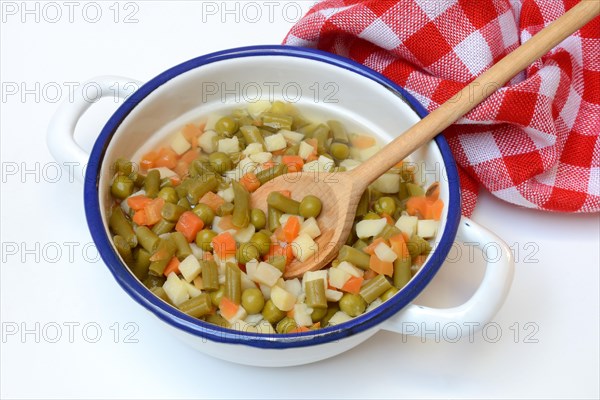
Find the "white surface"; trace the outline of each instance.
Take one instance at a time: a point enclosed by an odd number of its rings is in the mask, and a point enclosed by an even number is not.
[[[500,235],[518,253],[515,280],[507,301],[486,331],[452,344],[453,332],[437,341],[432,333],[427,341],[382,331],[354,350],[324,362],[297,368],[269,369],[242,367],[210,358],[191,350],[165,334],[158,321],[122,293],[100,260],[93,263],[95,255],[84,219],[81,186],[64,175],[56,181],[56,168],[45,144],[45,129],[57,105],[55,88],[62,88],[62,99],[68,98],[68,86],[100,74],[115,74],[146,80],[175,64],[201,54],[229,47],[280,42],[293,23],[296,5],[307,11],[312,2],[298,1],[284,9],[286,2],[227,2],[232,14],[224,14],[222,2],[191,2],[142,1],[118,4],[120,21],[134,10],[138,23],[115,23],[113,2],[98,3],[103,17],[93,25],[81,14],[86,3],[76,3],[70,24],[68,9],[61,1],[62,20],[49,24],[56,11],[39,3],[39,23],[35,14],[22,15],[21,2],[3,2],[0,30],[0,79],[2,83],[0,121],[2,254],[0,306],[3,337],[0,343],[0,398],[202,398],[423,397],[556,397],[599,398],[599,315],[600,221],[597,215],[556,215],[515,208],[483,194],[473,219]],[[468,264],[466,248],[460,263],[447,263],[420,298],[422,305],[454,306],[469,296],[481,275],[480,262]],[[95,134],[117,105],[110,100],[103,100],[82,122],[78,133],[83,146],[90,147]],[[24,97],[8,94],[15,86],[34,90]],[[254,5],[259,3],[263,18],[252,24]],[[39,341],[33,332],[21,337],[22,327],[35,331],[38,322]],[[20,334],[6,336],[7,330],[17,326]],[[96,343],[91,342],[99,326],[101,335]],[[59,326],[62,336],[52,344]],[[95,17],[88,5],[86,18]],[[20,9],[12,16],[10,4]],[[502,336],[493,341],[498,328]],[[81,328],[88,324],[87,337]]]

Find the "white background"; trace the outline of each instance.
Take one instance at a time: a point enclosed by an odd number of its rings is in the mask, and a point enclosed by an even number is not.
[[[226,2],[233,14],[223,14],[223,2],[166,1],[110,2],[99,3],[102,15],[98,23],[87,22],[95,18],[94,8],[77,2],[70,22],[68,5],[56,2],[63,15],[56,23],[56,8],[44,7],[45,3],[28,2],[28,8],[40,11],[24,15],[22,2],[3,2],[0,34],[2,97],[1,107],[2,215],[1,319],[2,323],[0,394],[2,398],[225,398],[424,397],[556,397],[599,398],[599,215],[563,215],[542,213],[510,206],[484,193],[472,219],[495,231],[515,250],[517,261],[515,279],[507,302],[494,319],[494,329],[454,343],[430,335],[427,341],[381,331],[364,344],[340,356],[313,365],[278,369],[249,368],[220,361],[191,350],[164,332],[160,322],[123,293],[95,253],[84,217],[81,186],[64,175],[55,182],[56,170],[45,144],[46,127],[60,100],[68,100],[71,81],[79,84],[96,75],[114,74],[147,80],[173,65],[202,54],[236,46],[280,43],[297,18],[297,9],[307,10],[312,2],[271,2],[271,7],[262,3]],[[481,274],[479,266],[464,261],[445,265],[418,301],[426,305],[453,306],[470,296]],[[111,99],[95,106],[78,127],[78,138],[88,148],[117,103]],[[128,14],[138,22],[123,23]],[[90,343],[100,328],[98,342]],[[52,344],[59,327],[61,336]],[[69,323],[74,333],[69,337]]]

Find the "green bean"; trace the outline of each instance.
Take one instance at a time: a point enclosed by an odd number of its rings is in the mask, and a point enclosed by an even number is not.
[[[404,200],[408,198],[409,196],[408,190],[406,185],[408,184],[405,182],[401,182],[399,188],[398,196],[399,200]]]
[[[160,180],[160,184],[159,188],[162,189],[168,187],[172,188],[173,187],[173,183],[171,179],[172,178],[164,178]],[[160,194],[160,189],[159,192]]]
[[[256,176],[261,185],[273,179],[286,173],[287,171],[287,166],[282,163],[273,167],[259,172]]]
[[[241,272],[239,268],[236,264],[232,263],[226,263],[225,274],[225,289],[224,296],[236,304],[239,305],[241,301]]]
[[[334,120],[329,120],[327,123],[332,133],[332,136],[335,142],[347,144],[349,143],[349,139],[348,134],[344,125],[338,121]]]
[[[298,155],[300,146],[298,143],[287,148],[284,152],[285,155]]]
[[[425,195],[425,190],[420,186],[416,184],[412,183],[408,182],[410,183],[406,183],[406,187],[408,194],[410,197],[423,196]]]
[[[431,246],[428,241],[422,238],[416,234],[413,234],[406,243],[408,250],[410,254],[413,259],[418,256],[422,254],[428,254],[431,250]]]
[[[349,157],[350,153],[350,149],[348,145],[343,143],[335,142],[333,142],[330,146],[329,150],[334,159],[335,160],[339,162],[345,160]]]
[[[313,136],[314,131],[317,129],[320,124],[314,123],[310,123],[296,130],[296,131],[305,135],[306,138],[312,138]]]
[[[362,250],[369,245],[364,241],[361,239],[360,239],[356,241],[355,242],[352,247],[356,249],[357,250]]]
[[[214,175],[208,175],[201,178],[194,178],[191,182],[188,189],[187,196],[189,202],[194,205],[198,203],[199,199],[203,197],[207,193],[216,189],[218,185],[218,181]]]
[[[138,172],[135,172],[131,175],[134,182],[135,186],[140,187],[140,188],[144,186],[145,182],[145,176]]]
[[[355,218],[360,218],[367,214],[369,210],[370,199],[369,192],[368,190],[365,190],[362,195],[357,206],[356,214]]]
[[[252,223],[256,229],[256,230],[260,230],[266,226],[266,215],[261,209],[255,208],[251,210],[250,215],[250,223]]]
[[[274,305],[273,301],[269,299],[265,303],[262,312],[263,319],[274,325],[280,321],[286,316],[285,312],[280,310]]]
[[[268,227],[270,231],[274,231],[281,226],[279,219],[283,214],[282,212],[275,208],[270,206],[268,206],[267,211]]]
[[[267,205],[284,213],[290,214],[299,215],[300,209],[300,204],[299,202],[285,196],[279,192],[270,192],[267,198]]]
[[[208,229],[203,229],[197,233],[195,241],[196,245],[204,251],[212,251],[212,244],[211,246],[212,241],[217,234],[217,233],[212,230]]]
[[[321,212],[322,208],[322,204],[321,200],[317,197],[313,195],[306,195],[302,200],[299,205],[298,213],[305,218],[310,218],[312,217],[317,218]]]
[[[232,169],[234,164],[229,155],[225,153],[221,152],[214,152],[209,155],[209,161],[210,165],[215,172],[222,174]]]
[[[282,334],[289,333],[298,327],[297,324],[294,319],[289,317],[285,317],[277,323],[276,330],[278,333]]]
[[[374,188],[369,188],[370,194],[370,200],[373,202],[377,201],[380,198],[384,196],[384,194],[378,190]]]
[[[235,208],[234,204],[229,202],[225,202],[218,207],[216,214],[220,217],[221,217],[234,214],[233,213]]]
[[[113,242],[118,252],[125,262],[125,263],[129,265],[133,262],[133,258],[131,248],[126,240],[122,236],[116,235],[113,238]]]
[[[154,252],[159,244],[160,240],[158,235],[145,226],[139,226],[135,228],[135,232],[139,243],[144,249],[150,253]]]
[[[370,256],[362,251],[353,248],[345,244],[340,250],[338,256],[338,260],[342,261],[346,261],[352,264],[361,269],[365,270],[369,269],[370,260]]]
[[[162,218],[170,222],[177,222],[179,218],[186,210],[186,209],[182,207],[172,203],[166,202],[161,210],[161,214]]]
[[[249,243],[242,243],[236,251],[236,257],[237,261],[241,264],[245,264],[252,260],[256,260],[260,259],[260,253],[256,245],[252,243],[248,242]]]
[[[234,195],[234,207],[232,217],[232,223],[235,227],[239,228],[243,228],[247,227],[250,222],[250,194],[241,184],[234,180],[232,184]]]
[[[387,240],[394,236],[395,236],[402,233],[401,230],[394,226],[395,225],[386,224],[382,230],[376,237],[377,238],[381,237],[382,238]]]
[[[414,175],[415,165],[413,164],[409,164],[405,163],[402,165],[401,172],[401,176],[403,181],[409,183],[415,182],[414,181]]]
[[[259,129],[255,126],[248,125],[250,126],[244,126],[240,127],[240,130],[246,143],[250,144],[251,143],[259,143],[263,145],[263,149],[265,149],[266,145],[263,137]]]
[[[130,175],[133,171],[133,164],[128,160],[123,158],[119,158],[115,161],[114,166],[114,171],[120,175]]]
[[[182,233],[178,232],[173,232],[170,237],[173,241],[176,247],[176,256],[180,261],[193,254],[192,250],[186,238]]]
[[[263,113],[262,118],[263,126],[276,130],[282,130],[280,129],[290,130],[292,129],[293,117],[288,115],[284,115],[269,113]]]
[[[257,314],[261,312],[265,304],[265,300],[262,292],[257,288],[249,288],[244,290],[242,294],[242,305],[248,314]]]
[[[144,187],[146,194],[146,196],[152,198],[156,198],[159,192],[160,186],[160,172],[157,170],[150,170],[147,174]]]
[[[330,135],[330,130],[328,126],[324,124],[320,124],[317,128],[313,133],[313,138],[317,139],[317,150],[319,154],[326,154],[328,151],[327,141]]]
[[[134,190],[134,181],[127,176],[123,175],[119,175],[114,178],[111,188],[111,193],[115,198],[123,200],[130,196]]]
[[[220,285],[218,290],[210,292],[211,300],[213,304],[215,307],[219,307],[220,303],[221,300],[224,295],[225,291],[225,287],[224,285]]]
[[[272,265],[278,269],[282,272],[285,272],[285,268],[287,263],[287,260],[285,256],[281,255],[276,255],[278,256],[273,256],[269,257],[268,262],[268,263]]]
[[[164,187],[158,192],[158,197],[163,199],[168,203],[176,204],[177,203],[179,199],[176,190],[172,187]]]
[[[219,289],[218,271],[218,267],[215,261],[211,260],[201,260],[201,272],[203,287],[205,291],[211,292],[215,291]]]
[[[193,211],[203,222],[205,226],[210,226],[212,223],[214,219],[215,213],[211,207],[203,203],[199,203],[194,207]]]
[[[149,274],[143,281],[143,283],[147,288],[151,290],[154,288],[158,287],[162,287],[166,279],[164,276],[153,275]]]
[[[177,201],[177,205],[184,208],[187,211],[191,210],[191,206],[188,199],[185,196],[181,198]]]
[[[311,318],[313,323],[315,323],[319,321],[326,315],[328,310],[326,305],[326,307],[322,308],[314,308],[312,313],[311,314]]]
[[[161,258],[158,260],[152,261],[149,267],[149,271],[151,274],[160,276],[163,275],[165,269],[167,265],[174,255],[176,251],[176,247],[174,243],[169,237],[165,239],[161,239],[159,244],[153,255],[161,254]]]
[[[361,288],[360,292],[360,296],[369,304],[371,303],[380,296],[392,287],[390,283],[384,275],[378,275],[366,282]]]
[[[179,309],[183,312],[195,318],[199,318],[212,312],[212,307],[211,300],[209,294],[203,293],[180,304]]]
[[[376,220],[381,219],[381,216],[373,212],[369,212],[361,219],[366,220]]]
[[[355,294],[349,293],[345,293],[339,302],[340,309],[351,317],[355,317],[362,314],[366,310],[367,305],[364,299],[360,296]]]
[[[133,273],[139,280],[143,281],[148,276],[148,272],[150,264],[151,253],[142,248],[137,248],[134,253],[134,262],[131,268]]]
[[[206,322],[226,328],[229,327],[229,323],[222,317],[218,314],[209,314],[206,318]]]
[[[111,215],[109,219],[109,225],[111,229],[115,234],[120,236],[124,238],[128,243],[131,248],[135,248],[138,244],[138,240],[133,229],[132,223],[128,221],[120,206],[116,206],[112,208]]]
[[[171,302],[163,287],[158,286],[151,289],[150,290],[151,292],[159,298],[168,303],[171,304]]]
[[[305,283],[306,303],[309,307],[314,308],[327,308],[327,301],[325,293],[325,284],[324,279],[315,279],[317,280],[312,280]]]
[[[158,223],[153,226],[152,231],[154,233],[159,236],[163,234],[171,232],[175,227],[176,224],[172,222],[167,221],[163,219],[161,219]]]
[[[326,313],[324,317],[322,317],[320,321],[321,325],[321,327],[327,327],[329,323],[329,321],[340,309],[338,303],[328,303],[327,313]]]
[[[391,288],[381,295],[381,299],[382,301],[386,301],[393,297],[399,290],[395,287],[393,287]]]

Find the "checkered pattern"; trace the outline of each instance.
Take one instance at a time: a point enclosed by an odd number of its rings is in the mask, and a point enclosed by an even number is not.
[[[476,203],[478,188],[482,185],[499,198],[518,205],[545,210],[567,212],[600,212],[600,18],[596,18],[584,28],[566,40],[515,78],[451,127],[445,133],[459,167],[463,197],[463,213],[470,215]],[[411,93],[430,111],[449,99],[470,81],[577,3],[578,0],[418,0],[387,1],[326,0],[314,6],[286,37],[284,44],[317,48],[348,57],[386,75]]]

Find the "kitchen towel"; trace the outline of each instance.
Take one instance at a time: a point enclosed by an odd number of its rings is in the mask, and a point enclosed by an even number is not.
[[[600,17],[595,19],[518,75],[484,102],[444,132],[459,167],[464,215],[472,215],[481,185],[499,198],[517,205],[543,210],[563,212],[600,212]],[[430,111],[446,101],[477,76],[575,5],[578,0],[417,0],[385,1],[327,0],[317,4],[294,26],[285,39],[284,44],[316,48],[348,57],[383,74],[404,88]]]

